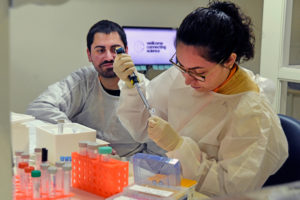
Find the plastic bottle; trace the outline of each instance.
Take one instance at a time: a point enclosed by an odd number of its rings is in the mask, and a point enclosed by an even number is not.
[[[49,175],[48,171],[49,165],[48,163],[43,163],[40,165],[41,173],[41,190],[42,196],[48,194],[49,188]]]
[[[88,157],[92,159],[96,159],[98,154],[97,150],[98,151],[99,144],[95,142],[90,142],[89,144],[88,142],[87,149],[88,153]]]
[[[101,162],[109,162],[111,153],[112,153],[112,148],[109,146],[103,146],[98,148],[99,158]]]
[[[49,178],[49,182],[48,180],[49,186],[49,196],[50,198],[54,198],[56,195],[56,178],[57,168],[55,166],[51,166],[48,168]]]
[[[42,161],[42,148],[36,148],[34,149],[35,157],[35,168],[36,170],[40,170],[40,165]]]
[[[66,195],[70,193],[71,181],[71,173],[70,173],[72,169],[71,165],[69,164],[64,164],[63,167],[64,177],[63,175],[64,179],[63,183],[64,194]]]
[[[32,180],[33,192],[33,199],[39,199],[41,197],[40,190],[41,181],[40,179],[41,175],[41,171],[37,170],[33,170],[31,173]]]
[[[78,143],[79,147],[79,154],[83,156],[87,156],[87,148],[88,142],[86,141],[81,141]]]
[[[63,188],[63,165],[66,163],[59,161],[58,160],[55,164],[57,170],[56,175],[56,190],[61,191]]]

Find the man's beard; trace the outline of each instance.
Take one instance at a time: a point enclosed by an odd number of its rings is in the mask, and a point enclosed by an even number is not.
[[[106,68],[106,70],[103,70],[102,64],[103,65],[109,63],[111,63],[112,65],[113,61],[105,61],[103,62],[96,68],[99,76],[101,76],[105,78],[113,78],[117,77],[113,70],[113,68]]]

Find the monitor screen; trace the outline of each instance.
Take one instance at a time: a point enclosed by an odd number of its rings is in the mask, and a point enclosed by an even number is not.
[[[125,32],[127,37],[128,45],[128,53],[132,58],[136,66],[137,65],[170,65],[169,60],[175,52],[175,46],[176,28],[169,28],[147,27],[139,27],[123,26]]]

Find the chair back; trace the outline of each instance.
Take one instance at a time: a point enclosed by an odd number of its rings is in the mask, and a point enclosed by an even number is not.
[[[276,185],[300,180],[300,121],[288,116],[280,114],[278,114],[284,132],[286,136],[289,148],[288,150],[289,154],[289,156],[285,162],[279,170],[274,174],[268,178],[264,185],[265,186]]]

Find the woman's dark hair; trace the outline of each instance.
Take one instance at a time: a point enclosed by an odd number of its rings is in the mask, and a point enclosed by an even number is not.
[[[127,42],[126,35],[122,27],[116,23],[108,20],[102,20],[98,22],[91,27],[87,35],[87,47],[91,52],[91,46],[94,40],[94,35],[97,33],[103,33],[108,34],[112,32],[118,32],[119,35],[123,43],[125,48],[127,47]]]
[[[187,45],[197,46],[203,49],[201,57],[202,56],[209,61],[218,63],[220,62],[224,63],[234,51],[237,55],[236,61],[238,64],[241,60],[245,61],[254,57],[254,45],[255,39],[252,28],[252,23],[250,18],[242,13],[237,5],[230,2],[211,1],[207,8],[198,8],[185,17],[180,26],[177,32],[176,43],[181,42]]]

